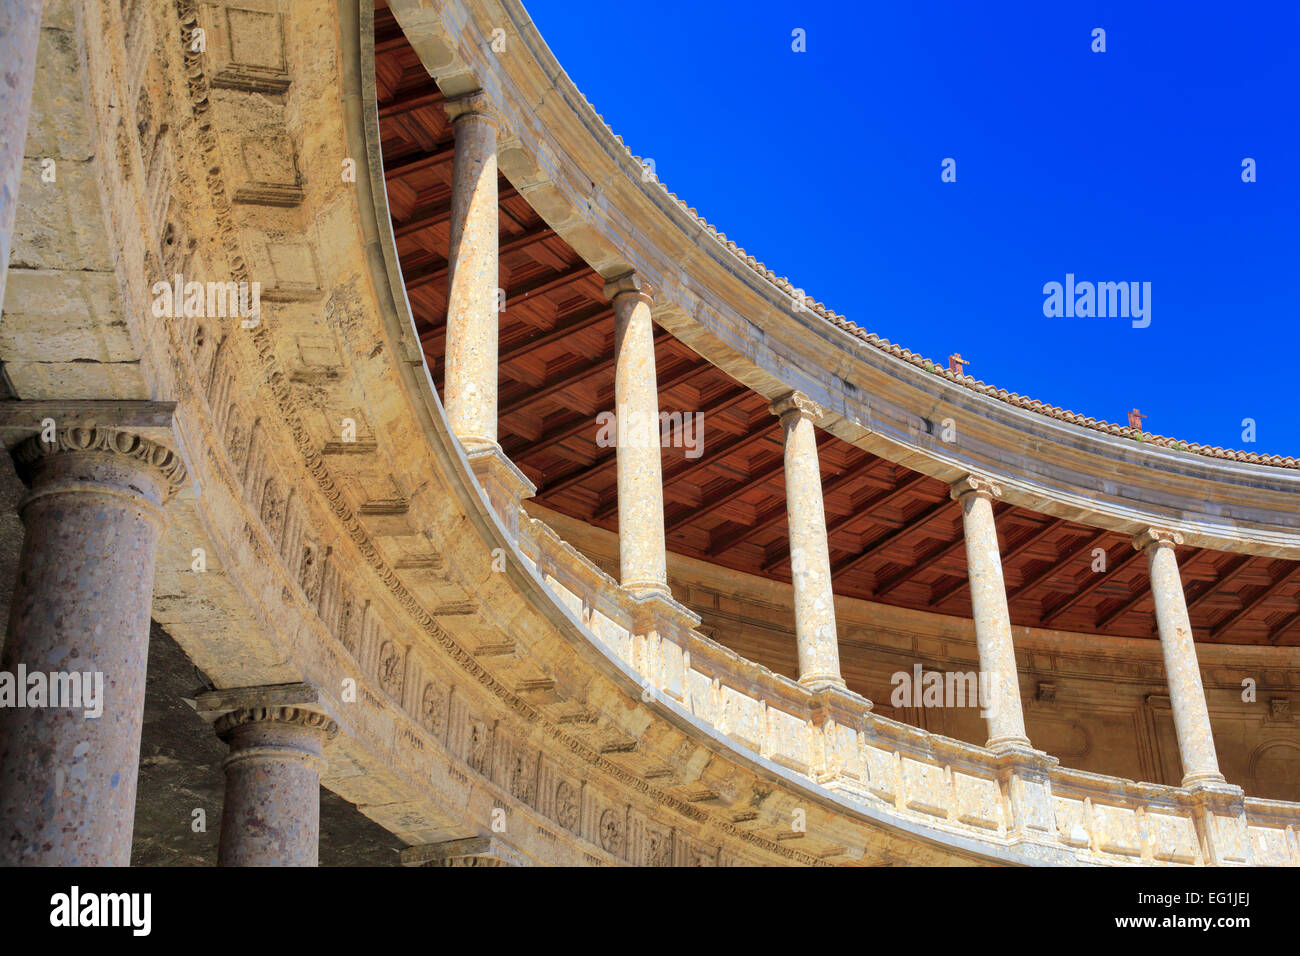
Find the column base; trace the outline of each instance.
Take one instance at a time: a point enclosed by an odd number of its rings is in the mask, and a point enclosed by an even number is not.
[[[689,648],[695,628],[701,623],[699,616],[664,592],[652,590],[630,595],[630,608],[632,619],[634,665],[652,687],[680,701],[685,699],[686,673],[689,666]]]
[[[996,754],[1012,753],[1029,754],[1041,753],[1034,749],[1029,739],[1023,735],[1004,735],[989,738],[984,745],[986,749]]]
[[[1185,775],[1180,784],[1181,788],[1189,790],[1204,788],[1213,788],[1217,786],[1229,786],[1223,774],[1219,772],[1199,772]]]
[[[647,581],[635,582],[624,582],[622,586],[635,600],[642,601],[657,599],[662,599],[676,603],[672,596],[671,589],[665,584],[661,582]]]
[[[495,443],[464,446],[471,467],[484,490],[493,509],[507,528],[513,541],[518,539],[521,501],[535,496],[537,488]]]
[[[842,678],[837,675],[817,674],[803,675],[796,682],[814,692],[832,689],[847,690],[846,685]]]
[[[1008,837],[1014,842],[1059,847],[1051,789],[1051,771],[1060,764],[1057,758],[1031,747],[1025,738],[1005,737],[994,751],[999,780],[1006,796],[1009,818],[1007,822]]]
[[[1241,866],[1250,864],[1251,849],[1244,803],[1245,795],[1241,788],[1225,782],[1207,781],[1185,788],[1189,795],[1197,834],[1206,863],[1212,866]]]

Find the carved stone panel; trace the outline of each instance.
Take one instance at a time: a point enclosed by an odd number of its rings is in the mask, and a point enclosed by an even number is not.
[[[404,676],[404,655],[399,647],[393,641],[387,641],[381,646],[378,662],[378,675],[381,686],[396,700],[401,701]]]
[[[616,809],[607,809],[601,814],[599,822],[599,840],[601,845],[606,851],[619,856],[623,856],[625,844],[625,822],[624,813]]]
[[[441,737],[443,733],[447,717],[448,695],[442,687],[432,682],[425,684],[421,700],[420,720],[425,729],[436,736]]]
[[[555,793],[555,819],[558,824],[566,829],[573,830],[579,822],[580,800],[578,790],[570,782],[562,780],[558,783]]]

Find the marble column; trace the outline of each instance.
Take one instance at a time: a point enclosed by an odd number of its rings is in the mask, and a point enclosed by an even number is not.
[[[450,224],[449,285],[445,361],[444,402],[451,429],[467,452],[497,445],[499,319],[497,121],[484,94],[478,92],[448,100],[446,106],[455,137]]]
[[[1189,617],[1174,548],[1183,543],[1181,536],[1172,531],[1150,528],[1136,535],[1132,544],[1147,555],[1157,625],[1170,692],[1170,700],[1184,774],[1182,786],[1223,782],[1224,778],[1219,768]]]
[[[3,308],[6,278],[15,221],[16,206],[22,172],[26,134],[30,114],[42,10],[41,0],[5,0],[0,5],[0,312]]]
[[[616,455],[621,581],[622,585],[640,596],[655,594],[668,595],[663,504],[660,428],[652,314],[653,291],[633,273],[605,284],[605,295],[612,300],[615,316],[615,411],[617,434]]]
[[[844,685],[840,671],[834,601],[820,469],[814,422],[823,416],[822,408],[796,390],[771,403],[771,412],[779,417],[784,434],[784,469],[798,658],[799,683],[812,686]]]
[[[30,489],[18,507],[24,533],[0,675],[20,697],[0,705],[0,865],[128,865],[130,860],[156,551],[165,522],[164,502],[185,480],[185,466],[170,450],[136,435],[108,428],[88,427],[62,430],[26,440],[12,451],[16,469]],[[39,673],[48,685],[43,703],[34,695]],[[67,693],[75,684],[81,692],[81,702],[69,707]],[[60,700],[52,699],[56,682]]]
[[[971,474],[951,484],[951,495],[962,507],[964,536],[977,645],[982,674],[981,687],[987,687],[991,700],[982,702],[990,734],[985,746],[991,749],[1030,748],[1025,730],[1008,606],[991,500],[1001,494],[1000,486]]]
[[[226,779],[218,859],[220,866],[317,866],[319,842],[320,779],[324,768],[323,745],[338,729],[334,721],[321,713],[296,707],[247,707],[225,714],[216,721],[215,731],[231,748],[222,764]]]

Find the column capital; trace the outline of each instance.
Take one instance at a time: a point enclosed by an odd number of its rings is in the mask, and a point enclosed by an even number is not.
[[[187,479],[187,470],[180,456],[165,446],[130,432],[101,426],[75,426],[56,430],[49,441],[44,434],[35,435],[19,443],[11,452],[16,471],[25,484],[31,485],[39,473],[57,457],[74,455],[84,458],[92,458],[97,456],[116,457],[153,472],[163,500],[180,490]],[[59,476],[73,480],[74,475]]]
[[[519,853],[496,837],[490,836],[479,836],[431,844],[411,846],[402,850],[399,857],[401,865],[411,867],[498,866],[524,866],[524,861]]]
[[[646,280],[635,272],[630,272],[620,276],[606,281],[603,287],[604,295],[612,302],[624,294],[632,294],[647,304],[652,304],[655,299],[657,290]]]
[[[1001,486],[992,480],[973,474],[967,474],[950,485],[950,495],[952,499],[960,501],[968,495],[974,495],[990,500],[1001,497],[1003,492]]]
[[[319,732],[324,739],[331,739],[338,734],[338,724],[325,714],[299,707],[285,706],[246,707],[225,713],[215,721],[214,730],[220,739],[229,743],[237,728],[252,724],[272,724]]]
[[[488,97],[484,91],[477,90],[461,95],[446,99],[443,105],[452,125],[455,126],[460,120],[468,118],[478,118],[488,121],[492,126],[500,131],[506,124],[500,110]]]
[[[1169,529],[1153,528],[1147,528],[1135,535],[1132,541],[1135,550],[1146,551],[1155,547],[1168,546],[1173,547],[1182,545],[1184,541],[1183,537],[1177,532]]]
[[[787,417],[796,417],[815,422],[821,419],[824,415],[824,408],[812,400],[804,393],[797,390],[793,390],[771,402],[769,406],[770,411],[785,424]]]

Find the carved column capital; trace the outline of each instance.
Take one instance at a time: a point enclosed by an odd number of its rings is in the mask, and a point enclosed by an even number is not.
[[[401,865],[410,867],[523,866],[525,862],[518,852],[495,837],[479,836],[432,844],[407,847],[400,854]]]
[[[606,281],[603,287],[604,295],[612,302],[616,302],[621,296],[630,294],[647,304],[653,304],[657,291],[652,284],[635,272],[630,272],[620,276]]]
[[[262,706],[237,709],[224,714],[215,721],[214,729],[219,738],[229,743],[238,728],[253,723],[282,725],[317,732],[325,739],[330,739],[337,735],[339,729],[337,723],[325,714],[303,708],[284,706]]]
[[[179,490],[187,479],[187,470],[180,456],[163,445],[130,432],[101,426],[76,426],[56,430],[50,441],[40,434],[31,437],[16,445],[11,453],[18,476],[29,486],[52,464],[53,459],[60,458],[60,464],[70,463],[70,456],[78,456],[88,465],[87,472],[93,469],[93,458],[100,456],[115,458],[134,467],[151,472],[158,485],[162,501]],[[70,480],[97,480],[93,474],[80,476],[71,472],[58,476]]]
[[[787,418],[796,417],[811,421],[815,423],[824,417],[824,409],[805,394],[797,390],[793,390],[770,403],[769,408],[772,413],[780,419],[783,425],[787,423]]]
[[[1182,545],[1184,541],[1183,537],[1177,532],[1169,529],[1147,528],[1134,536],[1132,543],[1135,550],[1146,551],[1151,548],[1165,546],[1174,547]]]
[[[992,480],[973,474],[969,474],[950,484],[950,494],[952,499],[960,501],[970,494],[990,500],[1001,497],[1003,492],[1001,486]]]
[[[476,119],[489,122],[499,133],[508,127],[500,110],[488,97],[484,91],[478,90],[445,100],[443,105],[453,127],[464,119]]]

